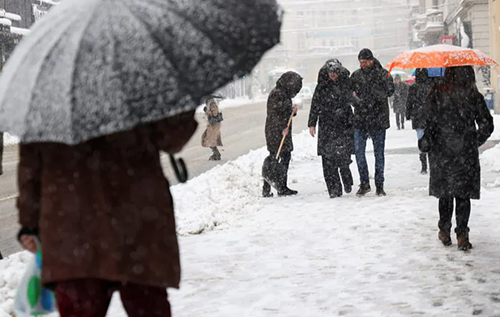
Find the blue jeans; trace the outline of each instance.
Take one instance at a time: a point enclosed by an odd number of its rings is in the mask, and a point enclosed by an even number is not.
[[[366,143],[369,136],[372,139],[375,157],[375,184],[383,184],[385,180],[384,176],[385,160],[385,147],[386,129],[371,129],[367,130],[363,129],[356,129],[354,134],[355,150],[355,154],[361,183],[369,184],[369,172],[365,154],[366,148]]]

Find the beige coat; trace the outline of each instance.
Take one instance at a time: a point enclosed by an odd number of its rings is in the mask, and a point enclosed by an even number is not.
[[[221,122],[216,123],[208,123],[207,127],[202,136],[202,147],[213,147],[222,146],[221,135]],[[208,121],[208,117],[215,116],[219,114],[218,105],[214,99],[207,100],[207,105],[204,109],[207,119],[207,123]]]
[[[195,131],[197,124],[194,118],[194,111],[127,131],[98,138],[73,146],[57,143],[43,143],[21,144],[18,174],[19,197],[17,201],[20,225],[26,228],[38,228],[43,254],[42,282],[51,286],[59,281],[90,278],[163,287],[178,287],[180,278],[179,252],[176,233],[172,199],[160,162],[160,151],[178,152]]]

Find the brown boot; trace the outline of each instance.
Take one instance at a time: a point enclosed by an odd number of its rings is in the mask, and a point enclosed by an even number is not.
[[[459,250],[466,251],[470,250],[473,246],[472,245],[469,241],[469,237],[468,232],[463,232],[465,233],[457,233],[457,245]]]
[[[450,232],[445,232],[440,230],[438,234],[438,235],[439,240],[443,243],[444,246],[450,246],[452,243],[451,239]]]

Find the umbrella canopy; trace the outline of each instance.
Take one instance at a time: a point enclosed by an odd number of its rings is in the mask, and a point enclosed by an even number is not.
[[[54,8],[32,28],[30,33],[15,50],[0,77],[0,131],[7,131],[25,142],[50,141],[74,144],[102,135],[130,129],[137,125],[154,121],[197,107],[203,98],[234,79],[250,72],[266,51],[279,42],[281,13],[275,0],[84,0],[65,0]]]
[[[440,44],[425,47],[414,50],[406,51],[400,53],[390,62],[386,65],[391,71],[393,67],[406,68],[416,68],[439,67],[446,67],[472,65],[497,65],[497,63],[491,58],[487,56],[481,51],[473,49],[469,49],[451,45]]]

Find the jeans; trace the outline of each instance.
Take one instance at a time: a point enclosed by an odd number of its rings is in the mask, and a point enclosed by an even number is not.
[[[355,153],[361,184],[369,184],[369,172],[365,154],[366,150],[366,143],[369,136],[372,140],[374,149],[375,161],[375,184],[383,184],[385,180],[384,176],[385,162],[385,147],[386,129],[356,129],[354,135],[355,149]]]

